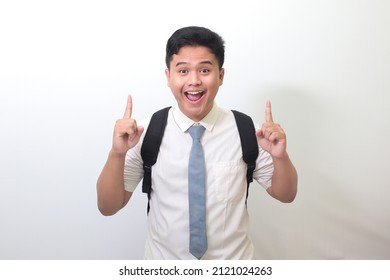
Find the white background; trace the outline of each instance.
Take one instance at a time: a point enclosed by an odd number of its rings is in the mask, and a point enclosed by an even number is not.
[[[226,41],[225,81],[217,98],[218,105],[243,111],[262,123],[266,98],[272,100],[274,120],[282,124],[288,136],[288,150],[299,174],[299,193],[294,204],[282,204],[272,199],[256,183],[251,186],[249,207],[252,223],[252,234],[258,257],[262,259],[390,259],[390,182],[389,178],[390,96],[390,1],[307,0],[175,1],[0,1],[0,259],[142,259],[146,216],[146,198],[139,188],[126,208],[113,217],[102,217],[96,207],[96,181],[110,149],[114,121],[123,115],[127,94],[133,93],[135,119],[142,119],[163,106],[174,104],[174,100],[166,84],[164,59],[166,39],[178,28],[189,25],[206,26],[219,33]]]

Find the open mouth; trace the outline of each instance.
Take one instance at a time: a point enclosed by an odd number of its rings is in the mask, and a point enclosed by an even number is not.
[[[189,101],[194,102],[195,102],[201,99],[205,92],[203,91],[186,91],[185,94],[186,97]]]

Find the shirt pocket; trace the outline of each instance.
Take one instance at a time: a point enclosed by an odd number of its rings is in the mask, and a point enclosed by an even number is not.
[[[242,200],[246,193],[246,165],[241,159],[236,161],[221,162],[216,164],[215,169],[216,196],[217,200],[224,202],[236,202]]]

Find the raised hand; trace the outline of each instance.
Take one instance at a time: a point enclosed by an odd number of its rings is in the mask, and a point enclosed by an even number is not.
[[[286,136],[283,130],[279,124],[274,123],[272,115],[271,104],[269,100],[267,100],[265,112],[265,121],[260,129],[257,130],[256,133],[259,145],[266,151],[271,154],[272,157],[277,158],[283,158],[287,156],[286,147]]]
[[[132,98],[129,94],[127,101],[125,112],[122,119],[117,120],[114,128],[113,141],[112,152],[118,155],[123,156],[127,153],[128,150],[135,146],[138,142],[145,128],[138,126],[136,120],[131,118],[132,114]]]

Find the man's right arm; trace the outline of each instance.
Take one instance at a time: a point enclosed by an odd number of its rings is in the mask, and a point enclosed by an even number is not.
[[[113,145],[105,165],[98,179],[97,184],[98,208],[103,215],[113,215],[125,206],[131,197],[132,193],[125,190],[124,185],[124,173],[125,159],[127,151],[136,145],[139,141],[144,129],[143,127],[137,125],[136,121],[131,118],[132,110],[132,97],[129,95],[125,112],[123,118],[118,120],[115,125],[113,139]]]
[[[124,186],[124,168],[125,156],[115,155],[111,150],[107,160],[107,161],[98,179],[97,184],[97,188],[98,206],[99,210],[103,215],[107,216],[112,215],[116,213],[125,206],[131,197],[132,193],[125,191]]]

